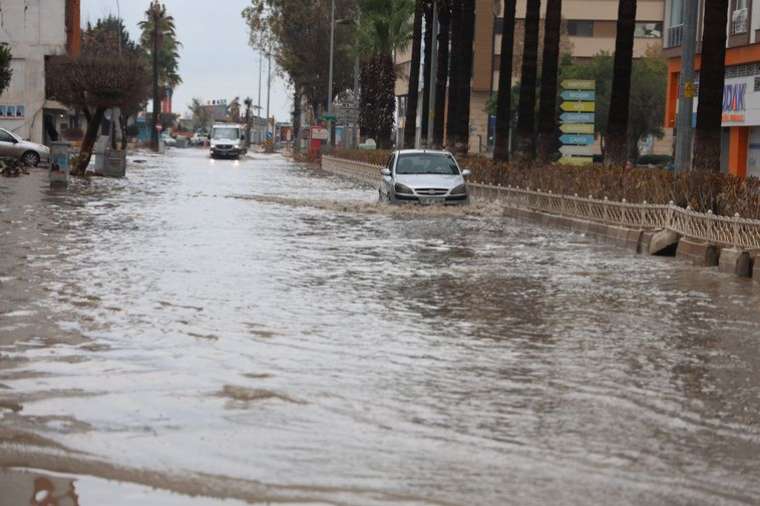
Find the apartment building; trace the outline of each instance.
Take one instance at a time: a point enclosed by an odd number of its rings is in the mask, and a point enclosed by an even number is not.
[[[503,20],[503,0],[476,0],[476,17],[470,122],[470,151],[474,153],[489,151],[492,145],[494,120],[486,110],[489,97],[498,90],[500,54]],[[615,45],[618,0],[563,0],[563,51],[568,52],[577,60],[588,59],[604,51],[613,53]],[[660,49],[662,45],[665,0],[639,0],[637,7],[637,20],[634,45],[634,57],[641,57],[650,49]],[[408,83],[410,52],[398,53],[396,60],[398,76],[396,86],[396,94],[399,99],[399,112],[404,113],[405,96],[408,92]],[[515,47],[515,61],[513,65],[513,79],[519,80],[521,47],[527,0],[518,0],[516,14]],[[400,129],[405,127],[402,113],[396,122]],[[541,26],[544,18],[546,2],[542,2]]]
[[[13,75],[9,86],[0,97],[0,127],[13,131],[22,137],[37,142],[44,142],[47,138],[46,131],[58,131],[68,118],[66,109],[60,104],[47,100],[45,90],[47,57],[69,53],[77,55],[81,42],[80,13],[79,0],[26,0],[13,2],[3,2],[0,20],[0,44],[8,44],[12,54],[11,66]]]
[[[721,169],[740,176],[750,175],[760,177],[760,0],[731,0],[729,4],[727,42],[725,62],[726,68],[723,108],[723,129],[721,157]],[[665,127],[674,128],[676,120],[681,64],[681,46],[683,38],[683,10],[684,0],[666,0],[665,32],[663,52],[668,59],[669,70]],[[695,60],[695,68],[699,71],[702,34],[704,23],[704,0],[699,0],[697,56]],[[695,100],[693,118],[696,112],[697,100]]]

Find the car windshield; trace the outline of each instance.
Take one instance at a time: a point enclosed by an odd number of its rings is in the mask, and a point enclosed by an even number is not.
[[[424,174],[447,175],[459,175],[459,170],[454,160],[450,155],[425,153],[415,153],[413,154],[400,154],[396,168],[396,174],[403,175],[417,175]]]
[[[236,128],[214,128],[213,133],[213,139],[218,140],[237,140],[239,137],[239,130]]]

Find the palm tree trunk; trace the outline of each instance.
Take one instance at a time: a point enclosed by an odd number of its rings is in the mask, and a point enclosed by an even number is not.
[[[392,54],[385,54],[375,57],[377,67],[379,91],[377,109],[374,111],[377,119],[377,146],[381,149],[390,149],[393,144],[392,137],[395,109],[395,85],[396,77],[394,64]]]
[[[636,0],[619,0],[615,55],[611,96],[606,139],[605,166],[621,166],[625,164],[628,152],[627,147],[628,135],[629,103],[631,81],[634,35],[637,4]]]
[[[559,58],[562,0],[548,0],[546,10],[543,57],[538,125],[538,158],[541,163],[548,163],[552,161],[557,148],[557,119],[556,114],[557,92],[557,79]]]
[[[462,63],[464,58],[462,52],[462,31],[463,26],[462,13],[462,6],[463,0],[451,0],[451,46],[448,95],[448,107],[446,127],[446,144],[450,149],[455,151],[456,147],[456,142],[459,136],[459,124],[458,117],[462,114],[460,98],[460,84],[462,77]]]
[[[450,14],[449,7],[445,1],[442,1],[439,10],[439,22],[438,53],[436,83],[436,102],[434,106],[433,145],[436,148],[441,148],[444,144],[446,119],[446,106],[447,86],[449,71]]]
[[[493,159],[499,161],[509,161],[509,145],[511,117],[511,96],[513,65],[514,34],[515,22],[516,0],[505,0],[503,20],[499,74],[499,83],[498,87],[494,150]]]
[[[704,31],[698,102],[693,168],[702,171],[720,171],[721,145],[721,130],[725,73],[725,55],[728,0],[706,0],[704,18]]]
[[[518,141],[517,149],[520,159],[524,161],[533,160],[535,152],[535,111],[539,33],[540,0],[527,0],[525,27],[524,49],[521,76],[520,95],[518,113],[517,135]]]
[[[459,126],[456,133],[456,153],[467,154],[469,147],[471,88],[474,55],[473,50],[474,45],[475,13],[475,0],[462,0],[462,34],[461,39],[462,47],[461,52],[462,62],[460,67],[461,79],[457,81],[460,88],[458,95],[461,102],[459,120]]]
[[[406,114],[405,118],[404,131],[403,147],[412,149],[415,145],[416,135],[417,113],[419,94],[419,79],[421,56],[422,34],[422,21],[423,11],[422,0],[416,0],[413,26],[412,47],[412,53],[410,67]]]
[[[157,16],[154,11],[154,19],[152,56],[153,72],[153,104],[151,141],[153,150],[158,152],[159,148],[159,133],[157,127],[160,123],[160,108],[159,85],[159,63],[158,59],[159,45],[159,21]]]
[[[424,39],[423,68],[423,95],[422,106],[421,133],[422,145],[426,147],[429,129],[430,101],[431,78],[430,74],[432,61],[432,45],[433,25],[432,6],[427,0],[424,4],[424,26],[425,24]]]

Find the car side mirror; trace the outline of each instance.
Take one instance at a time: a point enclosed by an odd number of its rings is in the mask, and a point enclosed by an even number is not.
[[[387,177],[391,176],[391,171],[387,168],[383,168],[381,171],[381,173],[382,175]]]
[[[467,177],[471,176],[472,172],[468,169],[466,169],[462,171],[462,175],[463,177]]]

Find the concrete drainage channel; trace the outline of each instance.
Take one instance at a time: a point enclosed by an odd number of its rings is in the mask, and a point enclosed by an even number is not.
[[[760,261],[756,270],[755,266],[756,261],[760,256],[760,250],[748,251],[732,247],[727,247],[682,236],[674,231],[666,229],[644,229],[613,225],[596,221],[565,216],[522,207],[511,206],[510,202],[498,198],[498,193],[482,185],[472,185],[469,189],[471,198],[480,201],[497,201],[504,206],[504,215],[535,222],[539,224],[563,228],[608,242],[612,242],[640,254],[675,257],[698,267],[717,267],[721,272],[743,278],[751,278],[760,284]],[[322,170],[369,184],[380,184],[379,167],[369,164],[324,156],[321,164]]]

